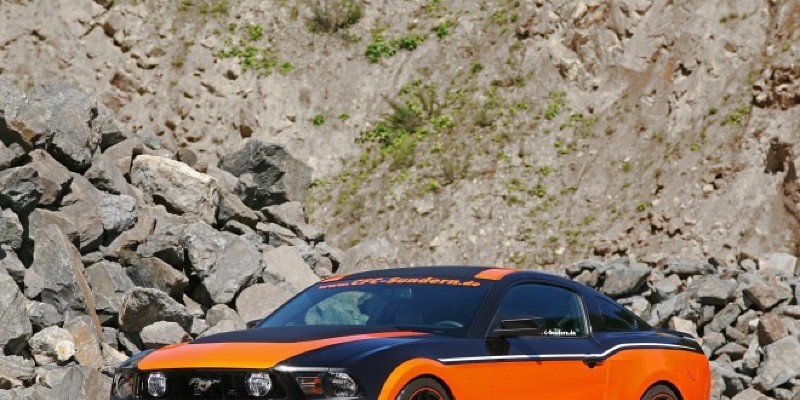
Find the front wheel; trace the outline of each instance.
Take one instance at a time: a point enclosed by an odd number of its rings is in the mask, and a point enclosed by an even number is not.
[[[664,385],[657,385],[652,387],[642,396],[641,400],[678,400],[679,398],[672,389]]]
[[[414,380],[402,389],[396,400],[451,400],[451,398],[444,387],[440,383],[433,379],[429,378],[420,378]]]

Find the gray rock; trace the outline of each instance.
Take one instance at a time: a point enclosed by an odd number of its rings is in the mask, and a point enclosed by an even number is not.
[[[115,237],[132,226],[136,222],[138,215],[137,201],[133,197],[125,195],[114,195],[103,193],[98,193],[98,210],[107,239]]]
[[[694,337],[698,337],[696,324],[690,320],[678,317],[673,317],[670,321],[670,329],[680,332],[686,333],[691,335]]]
[[[80,365],[100,369],[103,365],[103,359],[101,349],[101,340],[97,331],[88,317],[80,317],[65,322],[64,327],[71,335],[75,348],[75,353],[73,357]]]
[[[103,152],[110,147],[122,142],[123,141],[134,137],[134,135],[120,128],[117,122],[109,111],[101,108],[98,113],[97,117],[92,121],[92,130],[100,139],[100,148]]]
[[[674,295],[682,285],[679,275],[673,274],[666,277],[655,282],[653,286],[654,293],[659,301],[662,301]]]
[[[130,174],[133,158],[145,152],[145,148],[141,139],[136,137],[127,139],[108,148],[102,153],[115,164],[122,174],[127,177]]]
[[[616,298],[636,293],[642,288],[650,274],[650,268],[637,265],[628,265],[625,262],[619,263],[614,262],[612,268],[607,271],[601,291],[610,296]]]
[[[388,268],[396,264],[397,260],[397,252],[385,238],[378,238],[364,241],[346,251],[342,257],[341,267],[336,273],[345,274],[349,274],[361,271],[375,270],[379,269]]]
[[[4,250],[0,245],[0,269],[5,269],[12,278],[19,283],[23,281],[24,274],[27,271],[25,267],[14,252],[10,250]]]
[[[113,194],[128,194],[128,184],[122,172],[118,166],[104,154],[98,153],[93,156],[92,166],[84,173],[84,177],[98,189]]]
[[[103,261],[92,265],[86,269],[86,276],[95,296],[96,305],[97,311],[107,314],[115,315],[119,313],[121,309],[122,303],[128,292],[135,286],[124,270],[121,265],[110,261]]]
[[[168,321],[175,322],[185,329],[191,328],[192,319],[191,315],[184,306],[173,299],[167,294],[157,289],[136,287],[130,292],[123,302],[122,308],[119,315],[119,323],[121,330],[129,332],[138,332],[146,326],[158,321]]]
[[[71,220],[76,229],[79,243],[79,247],[82,252],[88,252],[97,249],[102,241],[104,230],[103,223],[99,208],[100,200],[99,196],[100,192],[95,189],[86,179],[79,175],[74,174],[69,193],[64,196],[59,212]]]
[[[16,214],[10,209],[0,209],[0,246],[7,246],[15,250],[19,249],[22,245],[23,227]]]
[[[238,182],[238,178],[232,174],[217,167],[213,165],[208,165],[206,173],[216,179],[222,191],[230,193],[234,193]]]
[[[260,222],[255,227],[258,232],[260,232],[263,236],[267,244],[273,247],[279,247],[285,245],[295,246],[306,243],[290,230],[273,223],[264,223]]]
[[[197,337],[202,338],[216,334],[234,331],[242,329],[239,324],[234,321],[228,320],[224,320],[211,327],[206,330]]]
[[[323,240],[323,234],[322,229],[314,225],[310,225],[306,223],[305,214],[302,203],[294,201],[266,207],[262,210],[268,221],[278,224],[291,230],[297,235],[307,241],[316,242]]]
[[[84,270],[79,253],[57,226],[37,233],[37,242],[35,246],[33,263],[29,271],[33,272],[43,279],[43,285],[41,295],[42,302],[55,306],[61,313],[70,309],[83,310],[94,309],[94,303],[90,308],[86,306],[94,301],[86,298],[87,294],[91,297],[91,293],[85,280]]]
[[[251,227],[254,227],[259,222],[259,218],[257,214],[243,203],[237,195],[227,192],[221,191],[217,219],[218,223],[223,224],[229,221],[236,221]]]
[[[18,356],[0,356],[0,387],[7,389],[24,386],[24,384],[31,383],[35,377],[34,370],[35,363],[31,360],[28,360]]]
[[[787,328],[779,317],[773,313],[766,313],[759,318],[759,322],[757,330],[758,343],[763,347],[768,345],[789,335]]]
[[[38,85],[21,104],[14,118],[7,122],[9,126],[20,134],[20,139],[34,147],[47,149],[53,157],[73,171],[81,172],[90,166],[93,153],[99,143],[99,138],[91,132],[90,125],[96,110],[95,100],[84,92],[72,86],[63,84]]]
[[[192,223],[185,230],[184,245],[195,276],[202,280],[195,294],[195,299],[200,301],[207,305],[231,302],[239,291],[244,287],[252,283],[262,270],[259,251],[248,242],[240,237],[230,233],[217,231],[207,224],[201,223]]]
[[[128,356],[124,353],[105,343],[101,344],[101,348],[103,359],[103,365],[109,367],[116,368],[122,363],[128,359]]]
[[[157,156],[142,155],[134,159],[131,171],[131,182],[153,198],[157,203],[165,205],[169,210],[181,214],[188,214],[193,215],[210,224],[214,224],[219,198],[219,189],[215,179],[205,174],[199,173],[183,163]]]
[[[781,302],[792,298],[793,294],[792,289],[787,285],[782,282],[773,279],[769,282],[761,280],[752,283],[743,290],[744,295],[755,304],[758,309],[762,311],[768,310]]]
[[[35,149],[28,154],[31,160],[30,166],[36,170],[39,176],[38,180],[42,187],[43,192],[38,204],[43,206],[50,206],[57,202],[69,188],[71,182],[73,178],[68,169],[50,156],[50,154],[41,149]]]
[[[325,257],[331,260],[333,267],[332,272],[336,272],[341,265],[342,264],[343,256],[342,252],[338,249],[329,245],[324,242],[320,242],[315,245],[314,250],[321,257]]]
[[[268,283],[283,283],[291,291],[298,292],[317,282],[319,279],[305,262],[295,247],[284,246],[274,249],[264,249],[263,254],[263,261],[264,269],[263,280]]]
[[[760,369],[754,383],[756,387],[764,391],[771,390],[779,386],[800,375],[800,365],[797,361],[800,357],[800,342],[795,336],[787,336],[763,348],[765,356],[763,365]]]
[[[703,261],[677,258],[666,258],[658,262],[658,267],[665,270],[665,274],[676,274],[683,278],[696,275],[701,275],[713,273],[714,269],[713,265]]]
[[[38,331],[51,326],[60,326],[64,321],[64,317],[53,305],[35,301],[28,301],[26,304],[26,309],[31,323],[34,329]]]
[[[13,142],[7,144],[2,141],[3,122],[0,118],[0,171],[9,168],[17,166],[21,163],[26,153],[24,149],[20,144]]]
[[[783,253],[769,253],[759,257],[759,270],[768,271],[772,271],[784,276],[791,277],[795,276],[796,270],[797,258],[791,254]]]
[[[42,185],[39,180],[39,174],[32,166],[26,165],[20,167],[12,168],[0,171],[0,207],[12,209],[16,213],[22,215],[26,215],[36,206],[42,195],[44,190]]]
[[[56,326],[52,326],[39,331],[30,338],[29,343],[31,353],[37,365],[44,365],[54,363],[62,363],[71,359],[75,353],[75,346],[71,334],[65,329]]]
[[[769,400],[769,398],[755,389],[751,388],[748,388],[731,398],[731,400]]]
[[[138,259],[136,263],[128,268],[127,272],[133,282],[138,286],[153,288],[158,289],[167,293],[174,298],[179,298],[189,283],[188,277],[181,271],[175,268],[158,258],[152,257]]]
[[[699,302],[705,305],[724,306],[732,299],[738,286],[736,281],[731,279],[724,280],[717,277],[708,277],[702,281],[697,292]]]
[[[262,319],[292,297],[293,293],[279,285],[265,283],[261,283],[249,287],[243,290],[236,299],[236,308],[237,312],[245,322]]]
[[[16,283],[8,273],[4,270],[0,270],[0,347],[3,347],[6,354],[17,354],[24,348],[27,341],[31,336],[32,332],[32,328],[26,308],[26,300]]]
[[[58,227],[68,238],[75,246],[79,245],[79,239],[77,229],[71,217],[60,212],[41,208],[37,208],[30,213],[28,217],[28,234],[34,245],[37,241],[39,232],[47,232],[53,224]]]
[[[246,329],[245,321],[234,310],[223,304],[219,304],[212,307],[207,311],[205,320],[208,325],[213,327],[215,325],[224,320],[233,321],[237,327],[237,329]]]
[[[732,342],[724,345],[715,351],[714,355],[719,356],[724,354],[729,356],[731,360],[740,360],[748,349],[737,343]]]
[[[256,140],[249,140],[242,149],[221,158],[219,164],[220,168],[240,178],[237,191],[243,202],[253,209],[260,209],[264,207],[289,201],[304,201],[306,191],[311,183],[311,168],[302,162],[291,156],[283,146],[276,144],[269,144]],[[251,184],[243,183],[242,175],[250,174]]]
[[[143,328],[140,335],[145,348],[152,349],[163,347],[167,345],[184,342],[191,338],[187,332],[178,324],[174,322],[158,321]]]
[[[719,312],[716,315],[710,323],[705,327],[706,331],[717,332],[721,332],[725,330],[725,327],[730,326],[737,318],[741,313],[741,309],[736,303],[729,303]]]
[[[722,333],[718,332],[708,331],[703,337],[703,342],[702,346],[704,350],[705,354],[709,355],[713,354],[716,350],[724,345],[727,341],[725,337]]]
[[[154,218],[155,225],[152,231],[146,237],[143,243],[137,247],[137,252],[141,258],[157,257],[165,261],[174,267],[179,268],[184,264],[185,258],[184,238],[186,226],[193,221],[186,218],[162,212],[157,212],[152,214]]]
[[[69,366],[62,381],[53,386],[53,390],[63,399],[74,400],[101,400],[108,399],[114,379],[102,373],[98,369],[79,366]]]
[[[24,100],[25,98],[25,93],[8,81],[4,79],[0,79],[0,133],[7,137],[12,134],[9,132],[5,132],[6,126],[5,128],[6,119],[12,119],[16,114],[18,109]]]
[[[122,349],[124,349],[127,353],[132,354],[136,354],[142,351],[141,349],[144,347],[137,333],[133,333],[121,331],[118,334],[118,341]]]

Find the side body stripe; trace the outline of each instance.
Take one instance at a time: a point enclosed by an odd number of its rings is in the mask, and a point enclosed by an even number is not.
[[[671,344],[647,343],[626,343],[614,346],[602,353],[592,354],[553,354],[531,355],[480,356],[478,357],[456,357],[439,359],[439,361],[445,364],[481,362],[504,361],[537,360],[566,360],[590,358],[601,360],[626,349],[658,349],[681,350],[697,352],[697,350],[687,346]]]

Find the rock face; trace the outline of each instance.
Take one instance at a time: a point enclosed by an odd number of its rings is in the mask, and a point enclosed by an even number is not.
[[[240,150],[223,157],[218,164],[220,168],[240,178],[239,183],[236,190],[244,203],[250,207],[256,209],[289,201],[304,201],[306,191],[311,183],[311,169],[305,164],[291,156],[281,145],[269,144],[256,140],[251,140]]]
[[[188,214],[196,216],[205,222],[211,224],[215,222],[217,207],[219,200],[219,190],[216,180],[207,175],[199,173],[183,163],[157,156],[142,155],[133,160],[131,172],[131,180],[133,184],[140,188],[158,204],[164,204],[168,209],[180,214]]]
[[[16,354],[22,350],[25,346],[32,333],[32,328],[25,304],[26,300],[20,291],[16,283],[4,269],[0,269],[0,346],[2,346],[7,354]]]
[[[83,310],[86,306],[86,300],[77,280],[84,279],[84,269],[79,252],[70,242],[68,238],[55,225],[50,228],[37,233],[37,243],[35,247],[33,263],[26,277],[26,281],[35,274],[43,282],[41,289],[41,298],[43,302],[55,306],[61,313],[71,309]]]

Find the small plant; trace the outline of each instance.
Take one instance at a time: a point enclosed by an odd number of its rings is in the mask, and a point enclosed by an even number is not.
[[[228,0],[211,0],[213,1],[204,2],[200,5],[199,10],[200,14],[207,15],[205,14],[218,15],[226,15],[229,13],[230,7]]]
[[[725,118],[721,123],[722,126],[730,125],[734,125],[741,126],[750,114],[750,109],[749,105],[744,105],[734,110],[729,114]]]
[[[312,124],[316,126],[321,126],[325,124],[326,120],[326,119],[325,115],[321,114],[316,114],[311,120]]]
[[[363,12],[362,0],[313,0],[311,6],[313,16],[308,25],[311,32],[326,32],[331,33],[348,28],[356,23],[361,19]]]
[[[407,35],[393,41],[396,47],[409,51],[415,50],[419,45],[425,41],[425,36],[419,35]]]
[[[263,35],[263,27],[259,24],[248,24],[247,26],[246,24],[246,29],[248,36],[251,41],[256,41],[260,39]]]
[[[382,35],[378,35],[374,37],[373,42],[368,45],[365,54],[366,58],[372,63],[376,63],[383,58],[389,58],[395,55],[397,51],[396,47],[392,43],[386,42]]]
[[[339,115],[338,118],[340,121],[345,122],[349,120],[350,118],[349,114],[343,113]]]
[[[428,191],[435,192],[439,191],[441,188],[439,181],[434,178],[430,178],[428,181],[427,186]]]
[[[537,184],[535,188],[532,189],[532,194],[537,197],[542,198],[544,198],[547,194],[546,188],[540,183],[538,184]]]
[[[474,63],[473,63],[470,69],[471,74],[476,74],[480,72],[484,69],[484,66],[480,63],[476,62]]]
[[[624,161],[622,167],[623,172],[627,173],[631,172],[633,168],[631,163],[628,161]]]
[[[450,28],[455,26],[456,22],[453,20],[444,20],[432,28],[432,30],[436,35],[438,39],[443,39],[450,35]]]
[[[286,75],[290,74],[294,69],[294,67],[292,63],[288,61],[284,61],[286,62],[281,63],[279,67],[279,70],[281,74]]]
[[[645,211],[652,206],[652,203],[647,201],[642,201],[637,204],[636,209],[637,212],[643,212]]]
[[[544,116],[546,120],[550,121],[556,118],[560,114],[561,110],[566,104],[566,92],[550,92],[547,97],[550,101],[546,110],[545,111]]]
[[[538,173],[544,177],[546,177],[550,175],[553,171],[552,167],[548,165],[544,165],[540,167],[539,166]]]

